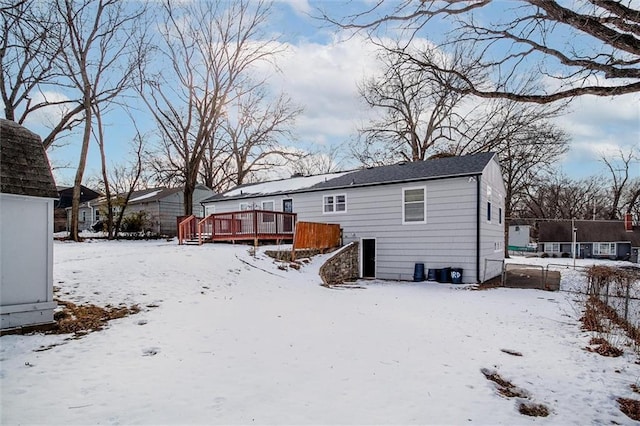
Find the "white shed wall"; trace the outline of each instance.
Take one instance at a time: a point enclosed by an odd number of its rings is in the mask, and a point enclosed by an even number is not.
[[[52,279],[53,257],[53,199],[4,194],[0,194],[0,310],[3,328],[44,323],[53,321],[53,310],[57,304],[53,300],[53,283]]]

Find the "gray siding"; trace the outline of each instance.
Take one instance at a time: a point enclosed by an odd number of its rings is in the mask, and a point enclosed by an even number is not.
[[[481,259],[479,281],[492,278],[501,274],[504,257],[505,230],[504,205],[506,192],[499,164],[492,160],[486,167],[481,179],[481,183],[480,194],[481,198],[480,209],[480,242],[481,249],[480,261]],[[488,220],[488,202],[491,201],[491,220]],[[491,189],[489,196],[489,188]]]
[[[499,208],[504,212],[504,187],[498,164],[492,160],[487,167],[485,175],[481,180],[481,272],[479,278],[476,274],[477,185],[475,181],[466,177],[330,190],[282,195],[270,195],[241,200],[217,201],[209,204],[215,206],[215,214],[240,210],[240,202],[252,202],[260,207],[262,201],[275,201],[276,210],[282,211],[282,199],[291,198],[299,221],[307,221],[340,224],[343,231],[344,244],[370,237],[376,239],[376,277],[381,279],[404,280],[413,280],[414,265],[418,262],[425,264],[425,268],[459,267],[463,269],[463,281],[468,283],[500,275],[501,261],[504,257],[504,216],[499,224],[498,217]],[[425,187],[427,203],[426,212],[426,223],[402,224],[403,188]],[[323,196],[346,194],[347,211],[342,213],[323,214]],[[486,185],[492,186],[494,218],[490,224],[486,220]],[[485,276],[485,259],[492,259],[496,262],[488,262]]]

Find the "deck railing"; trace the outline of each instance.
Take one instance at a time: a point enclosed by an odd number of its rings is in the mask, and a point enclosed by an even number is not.
[[[194,215],[190,215],[183,218],[179,221],[178,226],[178,240],[179,244],[184,244],[185,241],[195,239],[196,237],[198,218]]]
[[[297,214],[265,210],[247,210],[234,212],[211,214],[198,222],[197,229],[199,244],[208,241],[229,241],[252,240],[294,240]]]

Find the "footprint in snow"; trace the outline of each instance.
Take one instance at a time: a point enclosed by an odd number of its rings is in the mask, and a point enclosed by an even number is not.
[[[157,355],[160,351],[160,348],[154,347],[149,347],[151,348],[144,349],[143,352],[143,356],[153,356]]]

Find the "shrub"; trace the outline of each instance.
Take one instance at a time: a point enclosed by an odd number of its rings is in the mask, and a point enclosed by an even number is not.
[[[122,220],[121,228],[121,232],[136,233],[142,232],[148,229],[150,224],[147,213],[148,212],[142,211],[127,214]]]

